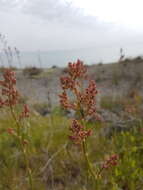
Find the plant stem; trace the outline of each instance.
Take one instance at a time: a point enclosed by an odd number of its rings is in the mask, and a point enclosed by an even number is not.
[[[85,139],[82,143],[83,151],[84,155],[87,165],[89,171],[91,175],[94,179],[96,182],[96,177],[94,172],[93,172],[91,164],[89,160],[86,148],[86,143]]]
[[[86,143],[86,139],[84,139],[82,143],[83,152],[87,165],[89,171],[91,175],[95,181],[96,183],[96,177],[91,165],[91,164],[88,157],[87,149],[86,145],[87,147]],[[85,116],[83,112],[82,113],[81,109],[82,111],[81,106],[79,101],[79,106],[80,112],[82,118],[81,118],[81,123],[82,123],[85,128],[85,120],[84,121],[85,118]],[[83,120],[82,117],[83,118],[84,118]]]

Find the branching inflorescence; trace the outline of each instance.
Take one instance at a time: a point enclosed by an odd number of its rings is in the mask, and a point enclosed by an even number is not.
[[[88,85],[87,88],[84,88],[83,81],[88,78],[87,77],[87,71],[86,67],[83,63],[83,62],[79,60],[78,59],[76,63],[69,63],[68,68],[68,76],[64,76],[60,78],[61,84],[61,88],[62,86],[63,92],[59,95],[60,97],[60,102],[63,108],[73,110],[79,115],[79,121],[74,119],[71,124],[70,131],[73,133],[70,137],[70,139],[79,144],[89,136],[93,133],[92,132],[91,129],[86,129],[86,128],[83,123],[84,122],[78,122],[80,121],[87,120],[85,119],[89,116],[93,116],[97,117],[98,116],[96,112],[96,96],[97,92],[96,85],[95,81],[91,80],[90,80]],[[68,90],[72,92],[75,98],[72,101],[68,95]]]
[[[99,176],[103,169],[109,167],[117,162],[117,157],[113,157],[105,162],[104,164],[96,175],[90,162],[88,157],[87,148],[86,142],[88,137],[92,135],[92,129],[89,129],[87,125],[86,126],[87,120],[88,118],[92,116],[99,120],[101,119],[97,113],[96,104],[96,96],[98,92],[97,89],[96,84],[94,80],[88,80],[87,74],[87,70],[85,65],[84,65],[82,61],[78,60],[74,63],[69,63],[68,66],[67,75],[62,77],[61,78],[60,80],[62,89],[62,93],[59,95],[60,99],[61,106],[65,109],[74,110],[76,115],[78,115],[78,119],[73,119],[71,123],[70,130],[71,135],[69,135],[70,141],[71,139],[73,143],[77,145],[81,145],[82,147],[83,153],[87,164],[88,170],[93,178],[96,180]],[[70,96],[69,94],[70,91]],[[72,92],[72,97],[71,95]]]
[[[106,170],[112,167],[117,165],[119,160],[119,156],[116,154],[114,154],[112,155],[105,160],[101,166],[101,167],[97,175],[99,177],[100,177],[100,173],[101,174],[103,170]]]
[[[4,80],[0,80],[0,85],[1,89],[0,94],[0,108],[4,108],[6,107],[10,109],[10,112],[15,122],[15,127],[12,128],[8,128],[7,131],[10,135],[14,136],[17,140],[21,151],[23,155],[26,166],[26,169],[28,174],[31,190],[33,189],[32,181],[32,177],[31,170],[29,166],[29,161],[27,155],[27,149],[28,141],[23,133],[24,127],[21,122],[21,120],[27,117],[29,117],[29,113],[30,111],[27,105],[24,105],[23,107],[23,111],[19,114],[18,115],[15,111],[15,106],[20,103],[20,94],[17,89],[16,86],[16,80],[15,73],[10,69],[5,69],[3,76]]]
[[[6,69],[3,75],[4,78],[5,79],[0,81],[0,85],[2,88],[0,100],[0,107],[5,107],[3,106],[11,107],[17,104],[20,96],[18,92],[18,91],[15,86],[16,86],[16,81],[15,74],[12,70],[8,69]]]
[[[92,130],[87,128],[85,124],[87,117],[92,116],[97,117],[96,108],[96,98],[97,92],[96,85],[95,81],[89,79],[89,83],[86,88],[84,84],[84,79],[86,82],[87,78],[87,71],[86,67],[81,60],[77,60],[77,62],[73,63],[69,63],[68,66],[67,76],[65,76],[61,77],[60,82],[61,80],[61,85],[63,92],[59,95],[60,99],[60,102],[63,108],[67,109],[74,110],[76,115],[78,115],[79,119],[73,119],[73,120],[70,127],[71,135],[69,135],[69,137],[75,144],[82,145],[82,148],[83,152],[87,165],[89,171],[92,177],[96,180],[96,177],[93,171],[93,169],[90,162],[88,158],[86,143],[86,139],[92,134]],[[68,95],[68,91],[72,92],[73,98]]]

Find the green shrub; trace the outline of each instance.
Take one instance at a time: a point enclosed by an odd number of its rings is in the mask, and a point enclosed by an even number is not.
[[[40,112],[40,115],[44,116],[50,113],[49,105],[46,103],[37,103],[33,105],[33,107],[39,114]]]
[[[36,76],[42,73],[43,71],[43,69],[35,67],[28,67],[24,69],[23,70],[23,74],[29,76]]]

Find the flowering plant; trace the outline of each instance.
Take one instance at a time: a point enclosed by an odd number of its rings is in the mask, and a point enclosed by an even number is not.
[[[94,80],[88,80],[87,74],[87,70],[85,65],[84,65],[82,61],[78,60],[77,61],[77,62],[68,64],[67,75],[60,78],[61,85],[62,89],[62,93],[59,95],[60,99],[61,106],[65,109],[69,110],[73,110],[77,115],[78,113],[78,119],[73,119],[71,123],[70,129],[70,133],[69,137],[72,142],[77,145],[79,145],[82,147],[83,153],[84,156],[86,161],[88,170],[91,175],[94,179],[96,181],[102,171],[105,167],[105,166],[109,167],[114,164],[114,163],[118,161],[112,157],[111,159],[104,163],[99,172],[96,175],[95,173],[91,163],[89,160],[87,150],[87,138],[93,134],[92,129],[89,129],[87,125],[86,125],[88,117],[92,116],[99,120],[100,118],[101,117],[97,114],[96,103],[96,96],[98,92],[97,89],[96,84]],[[72,98],[71,95],[70,97],[68,92],[72,93]],[[84,85],[87,84],[87,86]]]
[[[13,120],[14,118],[16,128],[8,128],[7,131],[8,133],[17,139],[20,149],[23,155],[24,160],[26,165],[26,169],[28,174],[29,182],[31,189],[32,190],[33,188],[32,179],[32,175],[31,170],[29,165],[29,161],[27,156],[28,152],[28,149],[26,145],[28,145],[28,141],[23,133],[23,127],[24,127],[21,122],[21,120],[29,116],[30,111],[27,105],[24,105],[23,107],[23,111],[19,114],[17,115],[15,111],[15,106],[20,103],[20,94],[16,88],[16,80],[15,73],[10,69],[5,69],[3,76],[5,78],[2,80],[0,80],[0,85],[1,89],[0,94],[0,108],[8,107],[12,116]]]

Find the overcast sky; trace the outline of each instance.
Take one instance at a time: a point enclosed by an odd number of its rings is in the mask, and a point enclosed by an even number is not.
[[[125,0],[62,0],[0,0],[0,33],[5,34],[7,37],[8,41],[11,46],[17,46],[22,51],[31,51],[40,50],[42,51],[53,50],[70,49],[100,47],[127,47],[132,46],[143,49],[143,24],[142,19],[143,15],[142,10],[143,5],[142,0],[131,0],[133,1]]]

